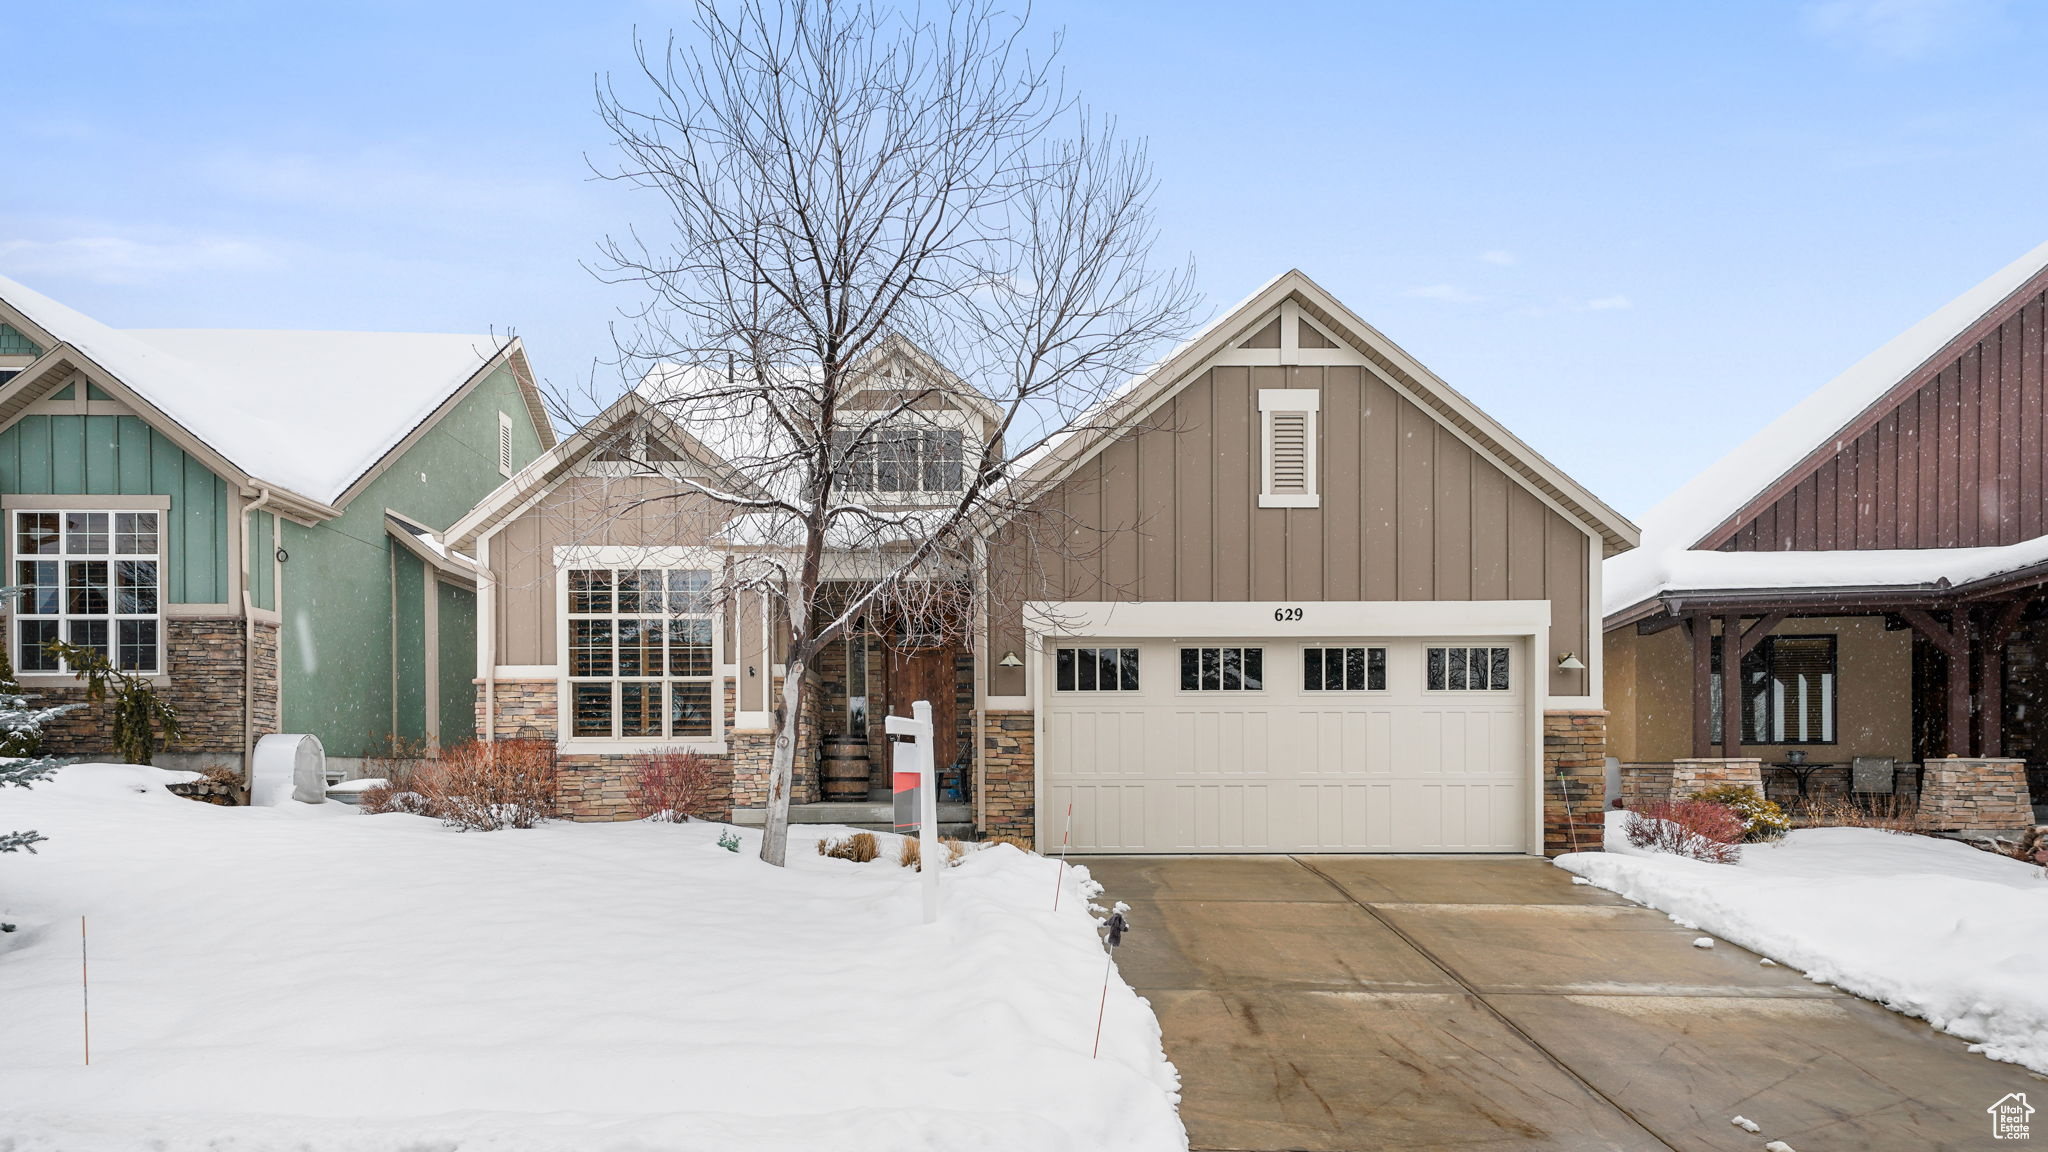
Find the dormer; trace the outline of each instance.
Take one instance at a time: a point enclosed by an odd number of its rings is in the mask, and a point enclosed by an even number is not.
[[[904,339],[894,337],[860,369],[861,382],[842,405],[834,437],[841,498],[884,504],[918,504],[944,502],[957,494],[989,455],[1001,453],[1001,445],[993,439],[1001,411],[982,394]]]

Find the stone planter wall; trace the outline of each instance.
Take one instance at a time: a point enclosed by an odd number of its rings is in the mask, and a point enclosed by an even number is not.
[[[1633,809],[1644,804],[1684,799],[1701,790],[1726,785],[1747,786],[1764,795],[1761,760],[1757,758],[1686,758],[1662,763],[1624,764],[1621,768],[1621,797],[1625,807]]]

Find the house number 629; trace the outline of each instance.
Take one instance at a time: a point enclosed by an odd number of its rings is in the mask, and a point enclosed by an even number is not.
[[[1276,622],[1287,622],[1300,621],[1303,617],[1303,609],[1298,607],[1285,607],[1275,609],[1273,615]]]

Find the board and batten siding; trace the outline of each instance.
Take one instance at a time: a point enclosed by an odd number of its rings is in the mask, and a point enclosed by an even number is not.
[[[26,415],[0,433],[0,491],[12,495],[73,495],[163,496],[171,499],[164,543],[165,602],[173,604],[224,604],[230,600],[229,549],[230,488],[226,482],[136,415]]]
[[[635,500],[675,491],[675,486],[653,478],[572,476],[562,481],[531,508],[510,520],[491,537],[489,567],[495,588],[494,605],[498,663],[513,665],[556,665],[558,658],[554,549],[572,546],[670,547],[707,545],[722,518],[706,498],[685,496],[630,507]]]
[[[1390,385],[1360,366],[1217,366],[1204,371],[1145,421],[1070,474],[1045,499],[1047,512],[1024,531],[1065,533],[1065,545],[1041,550],[1035,574],[1015,578],[1022,566],[1011,551],[997,580],[1020,579],[1040,592],[1022,599],[1113,601],[1361,601],[1549,599],[1552,648],[1588,656],[1589,576],[1597,542]],[[1270,388],[1318,390],[1318,508],[1259,508],[1260,433],[1256,394]],[[1020,650],[1023,639],[1014,603],[992,619],[992,650]],[[1023,695],[1023,669],[991,668],[991,693]],[[1552,672],[1548,689],[1554,695],[1584,694],[1587,672]]]
[[[2048,533],[2048,386],[2048,294],[2038,290],[2008,299],[1953,356],[1927,365],[1900,385],[1914,389],[1852,425],[1831,455],[1775,486],[1781,493],[1746,519],[1702,541],[1700,547],[1737,551],[1786,551],[2002,546]]]

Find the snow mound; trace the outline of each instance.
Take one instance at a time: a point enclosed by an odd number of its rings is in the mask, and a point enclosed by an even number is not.
[[[1747,845],[1738,865],[1712,864],[1629,848],[1620,832],[1623,813],[1609,813],[1607,852],[1563,855],[1555,863],[1599,885],[1853,994],[1874,1000],[1981,1046],[1983,1054],[2048,1074],[2048,985],[2040,980],[2043,941],[2048,941],[2048,883],[2042,869],[1947,840],[1849,827],[1794,831],[1779,842]]]
[[[198,781],[204,777],[198,772],[166,769],[145,765],[80,762],[62,767],[34,789],[41,797],[63,797],[77,799],[131,799],[137,796],[166,799],[183,805],[190,802],[169,792],[168,785]]]

